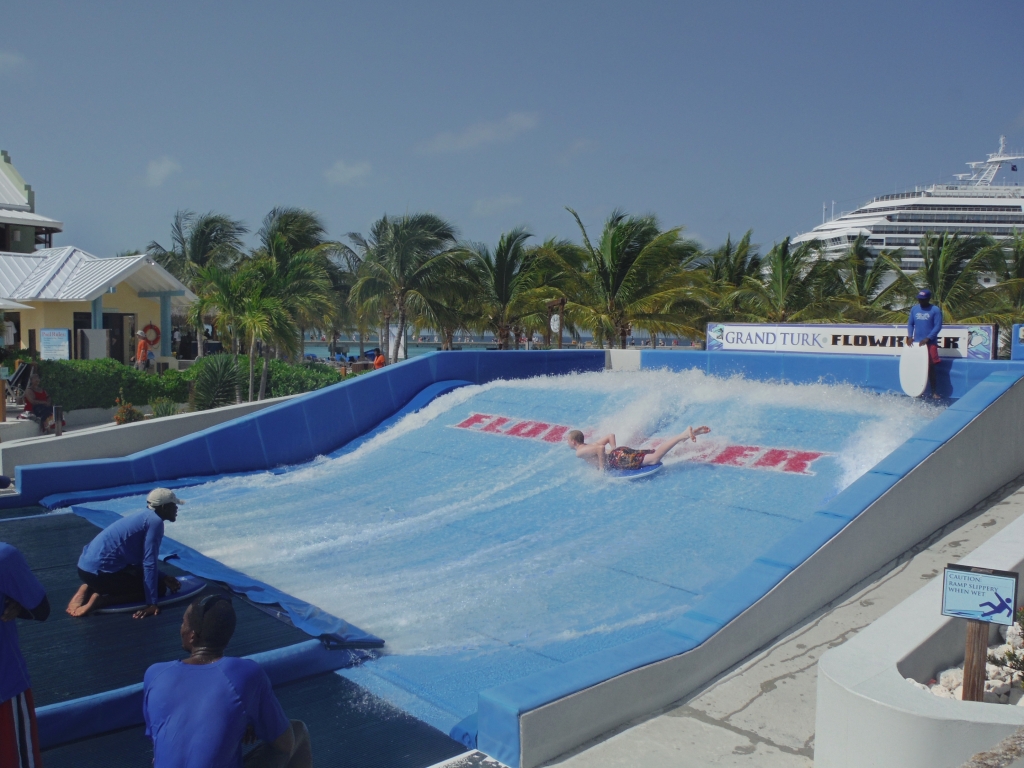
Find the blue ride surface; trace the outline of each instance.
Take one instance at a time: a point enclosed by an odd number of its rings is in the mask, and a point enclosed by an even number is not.
[[[422,719],[472,744],[479,692],[634,642],[677,619],[813,518],[815,511],[941,412],[937,407],[898,396],[873,394],[847,385],[783,385],[710,377],[700,371],[591,373],[462,386],[392,424],[313,462],[286,470],[225,477],[178,492],[190,502],[166,535],[234,569],[386,639],[384,656],[341,673]],[[577,458],[554,429],[559,426],[616,434],[620,444],[638,447],[698,424],[709,424],[714,433],[667,455],[661,473],[644,483],[616,482]],[[143,489],[137,494],[77,505],[95,513],[130,514],[143,504]]]

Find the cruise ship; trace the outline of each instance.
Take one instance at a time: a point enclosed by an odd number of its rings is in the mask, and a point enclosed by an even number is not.
[[[846,212],[791,240],[794,245],[813,240],[822,241],[826,255],[840,256],[859,235],[867,236],[866,244],[874,256],[882,250],[902,249],[904,270],[922,266],[918,244],[926,233],[951,232],[965,234],[985,233],[997,239],[1008,237],[1015,231],[1024,232],[1024,185],[994,183],[1002,167],[1009,164],[1011,172],[1017,170],[1016,161],[1024,160],[1024,153],[1007,151],[1005,137],[1001,135],[998,151],[988,155],[987,160],[967,163],[971,172],[953,175],[957,183],[918,187],[911,191],[880,196],[851,212]]]

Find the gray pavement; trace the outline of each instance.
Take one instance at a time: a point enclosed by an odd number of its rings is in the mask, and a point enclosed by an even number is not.
[[[943,572],[942,567],[963,557],[1024,513],[1024,475],[998,492],[891,563],[779,639],[705,687],[702,691],[662,712],[615,731],[547,764],[564,768],[702,768],[709,767],[806,768],[813,764],[817,661],[827,649],[839,645]]]

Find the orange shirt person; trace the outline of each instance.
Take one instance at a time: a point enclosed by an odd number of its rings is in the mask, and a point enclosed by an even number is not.
[[[149,364],[148,355],[150,348],[149,342],[145,332],[141,330],[136,332],[136,336],[138,339],[135,361],[135,366],[137,370],[143,371],[147,369]]]
[[[375,370],[383,368],[386,364],[386,359],[384,353],[378,353],[374,362],[374,368]]]

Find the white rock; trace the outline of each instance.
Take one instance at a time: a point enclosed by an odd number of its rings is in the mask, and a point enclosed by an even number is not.
[[[1018,685],[1011,688],[1008,697],[1008,703],[1012,706],[1017,706],[1018,704],[1024,696],[1024,690]]]
[[[952,699],[954,698],[953,693],[942,685],[936,684],[930,688],[931,693],[941,698]],[[1024,694],[1024,690],[1021,690],[1022,694]]]
[[[1006,638],[1007,643],[1017,649],[1024,647],[1024,634],[1018,624],[1015,624],[1008,628]]]
[[[1004,681],[988,680],[985,684],[985,692],[1000,696],[1008,695],[1010,688],[1010,684]]]
[[[928,686],[919,682],[912,678],[908,677],[907,676],[906,681],[922,690],[927,692],[931,692]]]
[[[994,703],[996,704],[1001,703],[999,695],[991,692],[985,691],[983,701],[985,703]]]
[[[998,633],[1001,638],[1005,640],[1007,636],[1008,627],[1005,625],[998,625]]]
[[[986,666],[986,679],[990,680],[995,679],[999,676],[1003,674],[1003,670],[998,666],[993,664],[987,663]]]
[[[956,668],[946,670],[939,675],[939,684],[951,691],[955,691],[957,687],[962,686],[963,676],[963,670]]]
[[[956,689],[952,691],[954,698],[958,700],[962,700],[962,696],[963,690],[962,685],[956,688]]]

